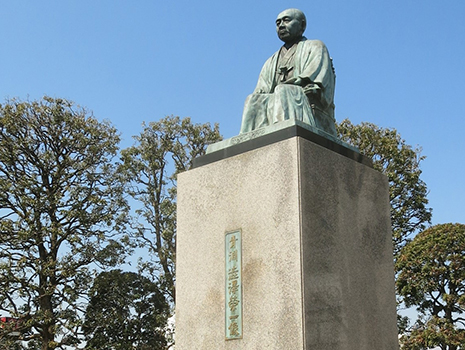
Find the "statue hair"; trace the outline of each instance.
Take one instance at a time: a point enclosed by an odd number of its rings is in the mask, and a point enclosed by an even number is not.
[[[294,9],[297,20],[298,18],[302,24],[303,31],[301,32],[304,32],[306,28],[307,23],[305,14],[300,10],[296,9]]]
[[[307,23],[305,14],[300,10],[295,8],[291,8],[285,11],[293,11],[296,19],[297,19],[302,23],[302,27],[303,27],[302,33],[305,31]]]

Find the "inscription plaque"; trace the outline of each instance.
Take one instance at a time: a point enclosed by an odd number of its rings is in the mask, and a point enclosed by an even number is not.
[[[242,338],[242,284],[241,280],[242,260],[242,254],[241,233],[240,229],[235,231],[227,232],[225,235],[225,296],[225,336],[226,340],[238,339]]]

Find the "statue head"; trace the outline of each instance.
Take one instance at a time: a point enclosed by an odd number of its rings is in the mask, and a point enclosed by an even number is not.
[[[305,16],[303,12],[297,9],[292,9],[285,10],[278,15],[276,21],[276,28],[278,36],[281,40],[287,44],[291,44],[299,40],[302,36],[306,28],[306,20]]]

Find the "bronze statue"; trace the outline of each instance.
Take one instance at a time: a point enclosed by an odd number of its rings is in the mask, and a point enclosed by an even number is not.
[[[261,71],[256,88],[252,94],[247,97],[242,118],[241,133],[247,132],[289,119],[296,119],[322,130],[331,135],[336,136],[334,113],[334,102],[335,76],[331,58],[324,43],[318,40],[308,40],[303,35],[306,28],[306,18],[302,11],[295,9],[287,9],[279,14],[276,20],[276,28],[278,37],[285,43],[275,54],[266,61]]]

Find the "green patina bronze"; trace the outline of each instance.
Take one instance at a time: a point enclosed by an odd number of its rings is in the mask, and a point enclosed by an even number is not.
[[[279,14],[276,20],[276,28],[278,37],[285,43],[275,54],[266,61],[261,71],[256,88],[252,94],[247,97],[242,118],[241,133],[245,133],[283,121],[291,119],[298,120],[317,128],[332,136],[336,136],[334,113],[335,74],[330,55],[324,43],[318,40],[308,40],[303,36],[306,26],[306,19],[302,11],[295,9],[287,9]]]

